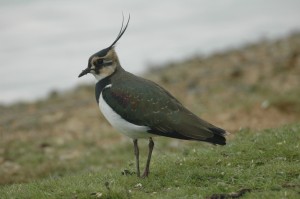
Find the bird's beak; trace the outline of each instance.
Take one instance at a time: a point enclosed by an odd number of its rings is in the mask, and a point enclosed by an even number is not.
[[[89,73],[90,72],[90,68],[87,68],[85,69],[80,73],[78,77],[81,77]]]

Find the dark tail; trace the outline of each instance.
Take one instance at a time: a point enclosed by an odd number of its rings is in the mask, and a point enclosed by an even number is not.
[[[205,140],[205,141],[215,144],[222,145],[226,145],[226,140],[225,136],[227,133],[226,131],[222,129],[217,127],[212,127],[214,128],[210,128],[208,129],[214,133],[214,136]]]

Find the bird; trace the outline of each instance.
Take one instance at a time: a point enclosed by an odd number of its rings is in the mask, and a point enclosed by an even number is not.
[[[225,145],[227,131],[212,124],[200,118],[190,111],[170,93],[158,84],[128,72],[122,67],[115,49],[116,44],[126,31],[130,20],[130,14],[124,27],[124,15],[121,28],[116,38],[110,46],[101,50],[90,56],[87,67],[77,77],[81,77],[87,74],[91,74],[96,78],[95,92],[96,100],[101,112],[110,124],[116,129],[133,140],[134,151],[136,166],[136,176],[143,178],[148,177],[150,172],[150,163],[154,144],[153,137],[157,136],[161,136],[186,140],[190,140],[207,142],[216,145]],[[138,139],[149,139],[147,162],[143,174],[140,173]]]

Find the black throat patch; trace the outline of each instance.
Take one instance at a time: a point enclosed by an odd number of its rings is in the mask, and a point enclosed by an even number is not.
[[[97,82],[95,88],[95,95],[97,103],[99,104],[99,99],[100,95],[103,90],[107,85],[111,84],[110,76],[106,77],[103,79]]]

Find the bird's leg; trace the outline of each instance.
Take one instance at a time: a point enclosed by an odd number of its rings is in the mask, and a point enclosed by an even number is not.
[[[148,177],[148,176],[150,172],[150,164],[152,152],[154,147],[154,143],[151,137],[149,139],[149,149],[147,161],[145,169],[142,177],[145,178],[143,177]]]
[[[136,159],[136,171],[137,177],[140,177],[140,173],[139,160],[139,155],[138,140],[136,139],[133,140],[134,146],[134,152]]]

